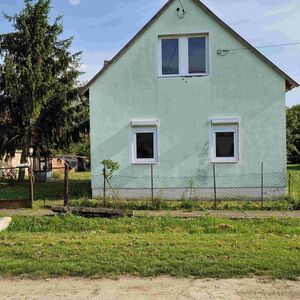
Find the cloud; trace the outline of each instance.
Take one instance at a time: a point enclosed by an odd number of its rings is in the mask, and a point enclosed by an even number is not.
[[[81,0],[68,0],[70,4],[75,6],[80,4],[81,2]]]
[[[80,66],[80,71],[84,72],[85,71],[87,70],[87,65],[85,63],[81,63]]]
[[[299,8],[296,4],[292,4],[290,5],[283,5],[278,8],[276,8],[265,13],[263,14],[266,16],[271,16],[287,14],[288,13],[293,12]]]

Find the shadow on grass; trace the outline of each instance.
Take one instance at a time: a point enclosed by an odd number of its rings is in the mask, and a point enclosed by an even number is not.
[[[289,164],[287,168],[288,171],[299,171],[300,173],[300,164]]]
[[[34,186],[34,200],[60,200],[64,198],[64,180],[57,180],[44,183],[36,183]],[[76,200],[76,199],[89,198],[91,197],[91,184],[90,180],[86,180],[70,179],[68,184],[69,190],[69,198]]]

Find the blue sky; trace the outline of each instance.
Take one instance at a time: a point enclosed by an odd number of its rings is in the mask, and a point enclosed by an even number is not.
[[[91,79],[103,65],[104,59],[111,59],[130,39],[157,11],[167,0],[52,0],[52,16],[63,15],[64,31],[64,37],[74,36],[73,51],[83,51],[81,70],[85,72],[81,79],[85,81]],[[300,42],[300,0],[202,0],[206,5],[224,21],[240,34],[254,46],[268,45]],[[268,48],[259,50],[293,78],[300,82],[300,44],[291,46]],[[0,0],[0,10],[10,14],[18,12],[23,6],[23,0]],[[287,105],[300,104],[300,87],[287,94]],[[11,26],[0,16],[0,32],[8,32],[12,30]]]

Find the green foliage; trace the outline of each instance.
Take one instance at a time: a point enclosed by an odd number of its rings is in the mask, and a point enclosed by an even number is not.
[[[290,108],[286,108],[287,136],[287,152],[289,160],[293,162],[296,162],[296,158],[300,156],[300,105],[296,105]]]
[[[296,210],[299,202],[296,198],[276,200],[268,200],[264,201],[264,205],[261,209],[261,201],[248,201],[244,200],[222,201],[218,202],[216,209],[213,201],[195,200],[189,200],[187,199],[171,201],[162,199],[160,197],[156,197],[153,201],[149,200],[130,200],[122,201],[121,203],[113,199],[106,200],[105,202],[101,199],[83,200],[71,200],[70,205],[73,206],[101,207],[125,209],[130,210],[180,210],[193,211],[222,210],[240,211],[245,210],[260,210],[271,211]]]
[[[87,158],[87,162],[89,165],[90,159],[90,141],[89,136],[88,134],[80,133],[79,136],[79,140],[76,142],[72,143],[66,147],[57,150],[52,152],[54,156],[57,155],[63,155],[67,154],[70,155],[83,156]]]
[[[120,167],[119,163],[117,162],[115,162],[109,159],[105,159],[107,160],[103,160],[101,163],[103,166],[103,176],[104,174],[104,169],[105,171],[105,175],[107,180],[111,180],[114,172],[118,170]]]
[[[0,154],[3,155],[7,153],[14,154],[16,149],[24,149],[26,158],[30,146],[33,148],[35,154],[46,153],[52,149],[67,145],[78,137],[78,133],[86,123],[88,106],[86,99],[78,97],[77,79],[80,73],[78,69],[80,65],[79,57],[81,53],[71,53],[72,38],[59,39],[63,32],[62,17],[56,17],[50,25],[50,0],[24,0],[25,8],[13,16],[4,15],[16,30],[12,33],[0,35],[0,57],[3,62],[0,67]]]

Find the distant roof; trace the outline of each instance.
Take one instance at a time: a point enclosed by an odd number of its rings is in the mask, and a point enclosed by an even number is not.
[[[261,59],[272,68],[280,75],[285,78],[286,82],[286,89],[287,91],[291,90],[296,87],[299,87],[299,84],[282,70],[271,61],[264,55],[248,42],[229,26],[217,16],[205,5],[201,1],[197,0],[192,0],[202,9],[224,28],[236,38],[258,57]],[[112,65],[136,42],[139,38],[161,15],[175,0],[169,0],[148,22],[112,59],[106,63],[105,63],[103,67],[86,85],[80,89],[80,93],[82,94],[86,93],[91,85]]]

